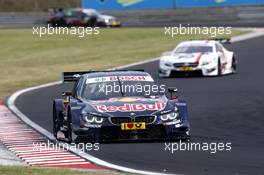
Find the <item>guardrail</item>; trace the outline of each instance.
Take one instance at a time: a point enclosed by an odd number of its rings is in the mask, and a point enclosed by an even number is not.
[[[165,26],[181,24],[206,25],[224,25],[249,27],[253,27],[264,26],[264,6],[251,6],[247,7],[234,7],[212,8],[177,9],[157,10],[145,10],[113,11],[105,11],[106,14],[112,15],[120,19],[124,26]],[[30,27],[38,25],[43,25],[47,19],[49,13],[41,12],[30,12],[26,13],[20,12],[2,12],[0,15],[0,27],[4,28],[21,27]]]
[[[258,6],[250,6],[248,7],[233,7],[211,8],[198,8],[176,9],[166,9],[152,10],[122,11],[108,11],[108,13],[119,18],[122,22],[128,26],[132,26],[136,25],[141,26],[158,26],[182,24],[190,24],[201,25],[206,24],[215,25],[219,24],[220,25],[243,26],[244,27],[257,25],[256,26],[260,25],[264,26],[264,6],[256,7]]]
[[[264,5],[264,4],[263,0],[157,0],[153,1],[147,0],[97,0],[83,0],[82,3],[84,8],[91,8],[109,10],[126,10],[131,9],[129,10],[150,9],[165,9],[186,8],[208,7],[223,7],[232,6],[253,5]]]
[[[0,15],[0,28],[4,28],[23,27],[31,27],[35,25],[43,25],[47,19],[48,15],[47,13],[43,12],[1,12]]]

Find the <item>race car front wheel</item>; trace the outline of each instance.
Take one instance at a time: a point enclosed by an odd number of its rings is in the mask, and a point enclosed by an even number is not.
[[[222,71],[220,59],[218,59],[217,70],[217,74],[219,77],[222,73]]]
[[[55,102],[53,105],[53,134],[56,139],[57,139],[57,133],[59,130],[59,126],[60,128],[59,124],[59,120],[58,122],[59,116],[59,114],[57,110],[56,109]]]
[[[232,73],[236,73],[237,67],[237,61],[235,57],[233,57],[232,62]]]
[[[72,132],[71,117],[71,111],[69,107],[67,114],[68,114],[67,119],[66,123],[67,121],[67,131],[66,135],[67,141],[68,143],[72,143],[73,139],[72,136]]]

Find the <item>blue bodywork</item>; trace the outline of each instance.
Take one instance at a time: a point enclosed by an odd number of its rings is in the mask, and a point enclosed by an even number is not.
[[[187,105],[185,101],[179,98],[171,100],[164,95],[153,97],[141,97],[137,96],[127,97],[118,97],[105,100],[87,100],[73,95],[69,97],[69,101],[66,108],[63,99],[54,99],[54,106],[57,111],[61,111],[58,113],[68,113],[64,118],[70,118],[72,133],[83,140],[90,140],[96,138],[100,140],[134,140],[136,135],[141,135],[140,139],[190,139],[189,130],[189,123],[188,118]],[[144,72],[128,71],[124,72],[120,71],[113,72],[95,73],[85,74],[80,77],[85,80],[89,78],[109,76],[126,76],[130,75],[137,76],[150,76],[149,74]],[[138,131],[137,130],[129,131],[121,131],[121,124],[125,122],[116,123],[112,121],[115,119],[117,120],[126,118],[126,123],[131,123],[142,122],[146,123],[146,129]],[[97,123],[87,123],[83,117],[87,115],[103,118],[103,122],[99,124]],[[73,89],[73,94],[82,90],[85,85],[86,80],[81,83],[77,81]],[[161,120],[161,116],[175,112],[178,113],[178,117],[171,120],[169,119],[165,121]],[[132,105],[146,106],[151,105],[152,109],[146,108],[143,110],[133,110]],[[127,109],[122,111],[118,110],[112,111],[102,111],[111,108],[118,109]],[[64,124],[60,124],[62,128]],[[136,141],[140,138],[136,137]]]

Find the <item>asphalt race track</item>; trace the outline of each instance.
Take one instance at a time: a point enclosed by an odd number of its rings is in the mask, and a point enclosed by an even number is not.
[[[230,50],[234,50],[237,54],[239,61],[237,74],[219,77],[208,78],[200,77],[189,77],[162,79],[157,78],[157,68],[158,62],[148,63],[135,68],[143,68],[154,76],[160,83],[164,83],[168,86],[174,86],[178,87],[180,96],[185,98],[189,104],[189,113],[191,124],[192,142],[232,142],[232,151],[219,151],[213,154],[208,151],[177,151],[173,154],[168,151],[164,151],[164,143],[134,143],[100,144],[100,151],[89,153],[102,159],[112,163],[136,169],[153,171],[170,173],[191,174],[234,174],[238,175],[243,174],[250,174],[259,175],[264,174],[264,83],[263,79],[264,71],[263,67],[264,63],[264,37],[263,37],[232,44],[227,46]],[[61,92],[69,87],[63,85],[59,85],[32,91],[24,94],[19,97],[16,102],[17,107],[33,121],[52,132],[52,100],[57,97],[60,97]]]

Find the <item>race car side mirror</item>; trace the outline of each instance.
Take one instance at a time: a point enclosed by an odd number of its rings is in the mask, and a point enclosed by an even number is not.
[[[72,92],[71,92],[65,91],[67,92],[63,92],[62,95],[63,96],[71,96],[72,94]]]
[[[70,92],[63,92],[62,94],[63,108],[63,115],[66,116],[68,115],[68,107],[70,103],[70,97],[72,93]]]
[[[179,90],[175,87],[170,87],[169,86],[168,91],[170,94],[170,99],[173,100],[177,99],[178,97],[175,95],[178,91]]]
[[[64,104],[65,103],[69,103],[70,99],[70,96],[73,94],[70,92],[63,92],[62,95]]]
[[[172,52],[170,51],[166,51],[168,52],[163,52],[161,56],[170,56]]]

